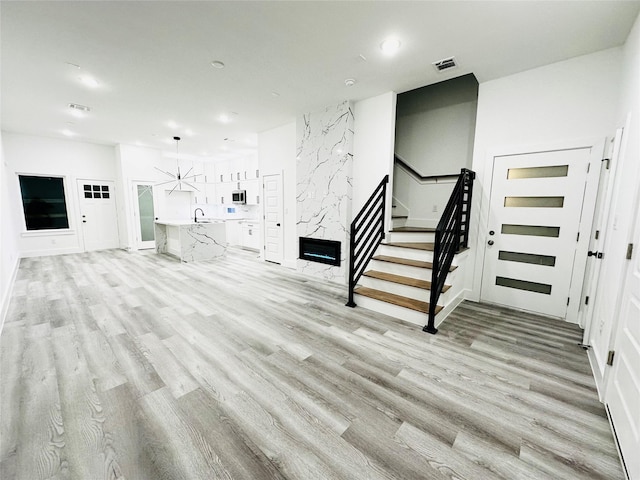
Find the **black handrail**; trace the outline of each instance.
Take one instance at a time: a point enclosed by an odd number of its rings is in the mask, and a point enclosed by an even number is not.
[[[377,247],[385,236],[384,225],[384,219],[386,203],[386,188],[390,175],[386,175],[378,185],[362,208],[351,223],[350,232],[350,245],[349,284],[348,301],[345,306],[355,307],[354,296],[354,289],[366,266],[373,255]]]
[[[435,321],[437,302],[441,293],[455,254],[468,246],[470,215],[470,210],[475,172],[463,167],[452,193],[436,228],[435,237],[430,295],[428,324],[423,327],[423,331],[433,334],[437,332]]]

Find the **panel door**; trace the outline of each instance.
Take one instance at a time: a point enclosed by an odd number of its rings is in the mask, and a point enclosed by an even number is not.
[[[574,149],[501,156],[494,157],[487,241],[481,293],[481,300],[556,317],[565,318],[571,284],[589,162],[591,153],[590,147]]]
[[[133,182],[134,210],[136,218],[136,225],[137,227],[136,236],[137,249],[146,249],[155,248],[155,219],[156,221],[153,189],[153,185],[149,183],[139,182]]]
[[[265,249],[264,256],[265,260],[277,263],[282,263],[283,258],[282,197],[282,178],[279,173],[274,175],[265,175],[263,178],[263,191],[265,219],[264,226],[264,239]]]
[[[81,222],[83,234],[84,250],[89,251],[115,248],[119,247],[119,239],[116,204],[115,199],[115,187],[114,182],[98,180],[78,180],[78,187],[80,199]]]
[[[636,195],[635,210],[635,232],[633,236],[633,252],[622,289],[621,304],[614,347],[613,365],[609,377],[606,393],[606,400],[628,474],[630,479],[640,479],[640,407],[640,195]]]

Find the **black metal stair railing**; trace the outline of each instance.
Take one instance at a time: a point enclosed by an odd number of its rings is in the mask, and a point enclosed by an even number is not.
[[[390,175],[386,175],[378,185],[362,208],[351,223],[350,232],[350,243],[349,284],[348,301],[345,306],[355,307],[354,296],[354,290],[357,283],[378,246],[385,237],[384,221],[386,206],[386,188]]]
[[[423,331],[433,334],[437,332],[435,321],[437,302],[441,293],[455,254],[468,246],[471,202],[475,172],[463,167],[452,193],[436,228],[434,245],[431,287],[430,294],[428,323],[423,327]]]

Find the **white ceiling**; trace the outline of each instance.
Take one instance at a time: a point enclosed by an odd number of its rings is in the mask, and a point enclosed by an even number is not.
[[[106,144],[136,144],[170,150],[175,149],[172,136],[181,135],[180,153],[218,159],[255,150],[257,133],[293,121],[298,115],[346,100],[357,101],[390,91],[402,92],[471,72],[480,82],[623,44],[640,9],[640,1],[565,1],[390,1],[200,2],[178,1],[86,1],[1,1],[2,130],[63,138],[62,130],[74,131],[73,139]],[[403,42],[396,56],[385,57],[378,46],[387,35],[395,35]],[[430,63],[449,56],[456,56],[460,68],[438,75]],[[69,102],[90,106],[92,111],[81,120],[70,115]],[[99,88],[89,89],[77,80],[83,73],[96,77]],[[215,69],[210,65],[214,59],[226,63],[226,69]],[[231,121],[225,125],[218,120],[221,114],[230,115]],[[353,87],[344,86],[347,77],[358,80]]]

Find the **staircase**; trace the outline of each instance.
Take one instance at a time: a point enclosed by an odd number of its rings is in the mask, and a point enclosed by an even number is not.
[[[404,226],[394,228],[379,246],[354,290],[355,303],[359,306],[382,313],[422,326],[427,323],[429,311],[429,302],[431,286],[435,229],[418,227]],[[467,252],[461,252],[454,258],[436,307],[436,323],[438,323],[462,301],[464,275],[458,263],[464,264]]]
[[[436,326],[464,299],[464,267],[467,257],[471,200],[475,173],[467,169],[462,169],[436,229],[407,225],[408,215],[393,213],[393,225],[390,232],[385,233],[386,187],[388,176],[384,177],[351,224],[350,236],[349,299],[346,305],[353,308],[357,305],[419,325],[424,325],[423,331],[435,334],[437,330]]]

